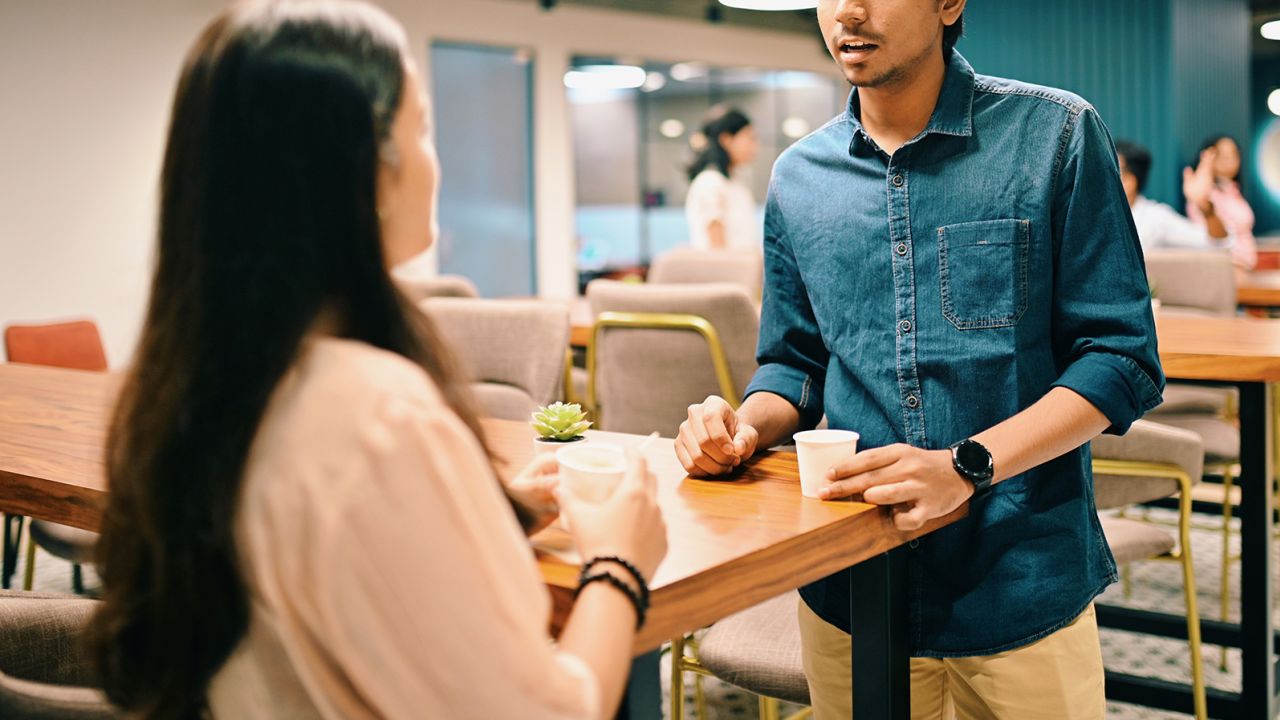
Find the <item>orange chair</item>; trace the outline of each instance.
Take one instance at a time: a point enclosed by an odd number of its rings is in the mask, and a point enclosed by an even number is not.
[[[87,320],[43,325],[13,325],[6,328],[4,335],[6,354],[10,362],[32,364],[91,371],[106,371],[107,362],[99,331],[95,323]],[[97,537],[95,533],[34,519],[30,524],[25,584],[25,589],[30,590],[34,579],[35,545],[39,545],[48,551],[73,563],[73,587],[77,593],[83,592],[81,564],[91,560]],[[3,567],[0,571],[0,585],[9,588],[16,562],[23,521],[22,516],[6,516],[4,524]]]

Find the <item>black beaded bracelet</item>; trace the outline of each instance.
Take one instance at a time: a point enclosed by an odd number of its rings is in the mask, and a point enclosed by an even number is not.
[[[649,589],[647,581],[636,567],[628,561],[618,556],[596,556],[583,565],[579,578],[580,584],[597,564],[608,562],[614,563],[625,569],[633,577],[639,592],[639,597],[646,607],[649,605]]]
[[[601,572],[582,577],[578,586],[574,593],[575,600],[587,585],[599,581],[606,582],[625,594],[632,603],[636,614],[636,630],[641,629],[645,621],[648,604],[646,600],[642,600],[638,593],[631,585],[609,572]]]

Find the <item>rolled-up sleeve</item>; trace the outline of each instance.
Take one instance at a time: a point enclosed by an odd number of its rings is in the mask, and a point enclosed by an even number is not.
[[[1054,216],[1055,263],[1053,325],[1053,344],[1061,374],[1053,385],[1072,389],[1098,408],[1110,422],[1108,433],[1123,434],[1133,422],[1161,402],[1164,377],[1159,360],[1148,284],[1135,226],[1121,187],[1114,147],[1109,133],[1093,109],[1087,106],[1068,126],[1061,167],[1056,178]]]
[[[771,182],[765,211],[765,279],[760,334],[757,355],[759,368],[747,390],[747,396],[757,392],[769,392],[785,398],[800,412],[802,427],[814,427],[823,415],[823,388],[830,354],[824,343],[786,230],[786,224],[775,186]]]

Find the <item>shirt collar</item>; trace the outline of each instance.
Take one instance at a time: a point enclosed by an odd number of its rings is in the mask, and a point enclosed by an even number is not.
[[[952,50],[948,59],[943,83],[937,104],[927,126],[920,136],[933,133],[967,137],[972,135],[972,108],[975,85],[975,73],[972,67],[958,51]],[[865,135],[859,117],[860,111],[857,87],[850,92],[846,110],[855,131],[855,138]]]

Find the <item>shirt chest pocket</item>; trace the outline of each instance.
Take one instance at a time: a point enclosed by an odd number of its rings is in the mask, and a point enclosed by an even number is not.
[[[959,330],[989,329],[1016,325],[1027,307],[1028,248],[1031,224],[1025,220],[1003,219],[955,224],[937,228],[942,311],[945,318]]]

